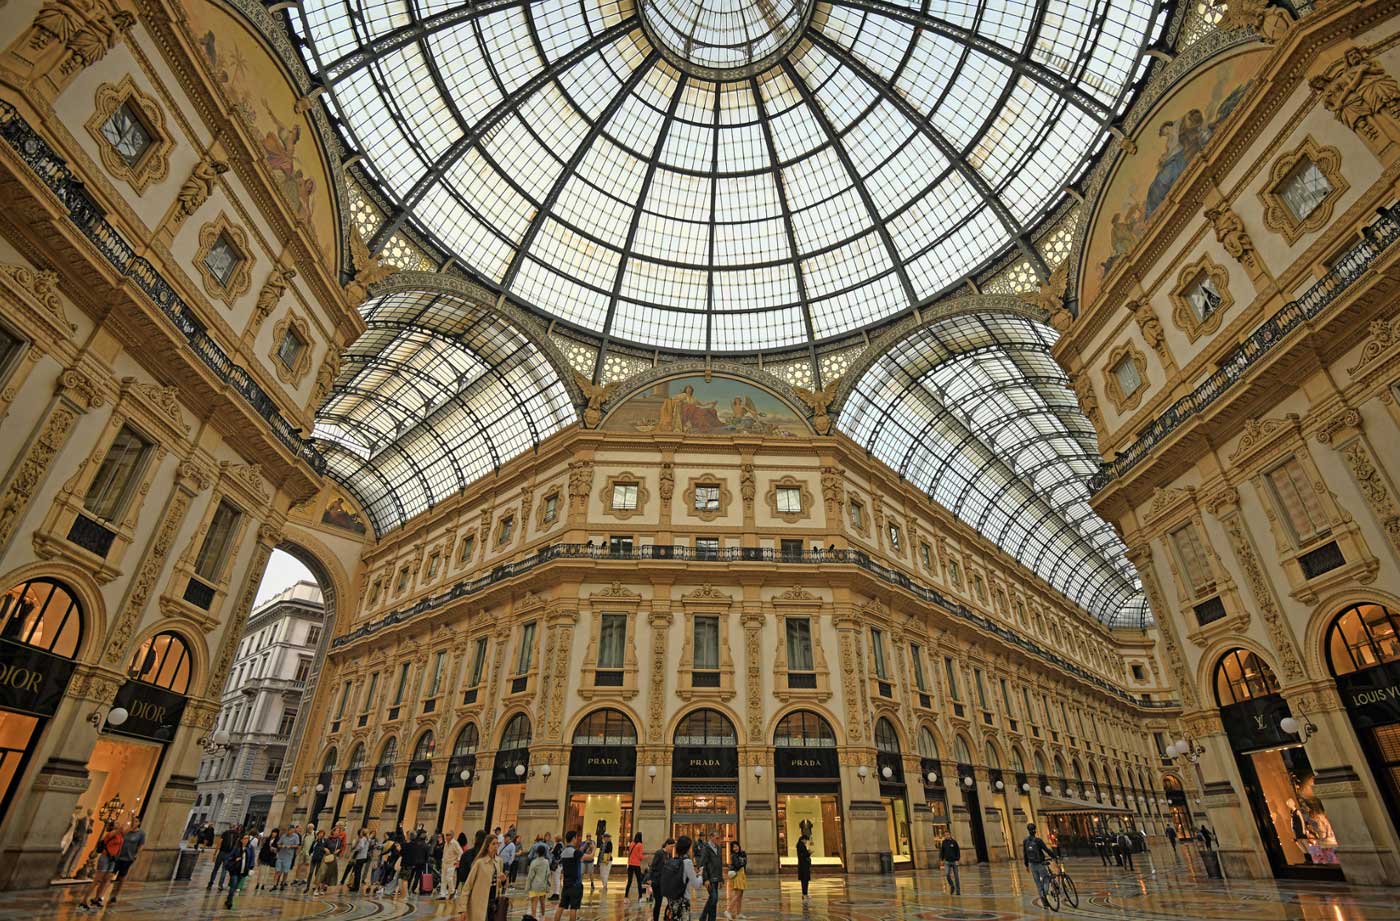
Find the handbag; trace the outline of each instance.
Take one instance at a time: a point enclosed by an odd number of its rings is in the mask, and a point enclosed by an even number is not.
[[[509,898],[505,896],[498,896],[489,917],[489,921],[509,921]]]

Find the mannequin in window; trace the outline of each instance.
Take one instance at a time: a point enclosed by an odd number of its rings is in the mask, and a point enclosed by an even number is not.
[[[1290,797],[1285,804],[1289,811],[1292,836],[1295,844],[1305,856],[1310,860],[1307,849],[1310,841],[1307,829],[1309,816],[1305,808]]]
[[[82,854],[84,847],[93,827],[92,810],[88,809],[85,814],[82,806],[75,806],[69,825],[60,843],[60,851],[61,855],[57,875],[61,879],[73,878],[74,866]]]

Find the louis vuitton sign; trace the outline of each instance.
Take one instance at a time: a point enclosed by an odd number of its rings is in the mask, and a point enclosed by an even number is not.
[[[1394,662],[1379,665],[1357,672],[1339,677],[1337,683],[1341,698],[1355,725],[1359,728],[1370,728],[1400,722],[1400,663]]]
[[[1291,715],[1286,700],[1276,693],[1262,697],[1248,700],[1220,708],[1222,722],[1234,752],[1242,753],[1297,744],[1301,741],[1296,735],[1283,732],[1279,722]]]

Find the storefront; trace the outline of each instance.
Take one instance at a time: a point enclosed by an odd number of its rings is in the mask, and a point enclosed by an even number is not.
[[[938,843],[951,830],[945,782],[942,765],[936,741],[927,727],[921,727],[918,736],[918,747],[920,755],[920,778],[923,784],[925,801],[929,808],[933,840]]]
[[[446,834],[455,836],[459,832],[466,832],[465,815],[476,770],[476,753],[479,743],[479,733],[475,724],[468,722],[458,734],[449,760],[439,808],[437,827]]]
[[[344,822],[363,826],[363,821],[356,822],[357,817],[353,812],[360,790],[361,774],[366,758],[366,751],[363,744],[357,744],[352,751],[349,763],[339,783],[335,807],[333,813],[332,825]]]
[[[532,727],[528,717],[523,713],[517,713],[507,724],[494,759],[491,788],[484,825],[487,829],[500,828],[505,829],[517,823],[529,769],[529,747],[532,735]]]
[[[1376,604],[1362,604],[1343,612],[1333,623],[1328,638],[1329,665],[1338,685],[1339,693],[1395,828],[1400,831],[1400,614]]]
[[[14,587],[0,598],[0,824],[5,818],[21,777],[48,722],[61,703],[73,671],[82,639],[83,619],[81,608],[66,587],[53,580],[32,580]]]
[[[718,711],[703,709],[692,712],[682,720],[675,733],[672,763],[671,836],[689,835],[694,841],[702,836],[708,841],[711,833],[719,832],[727,854],[729,842],[737,839],[739,816],[739,766],[737,734],[731,721]]]
[[[398,750],[396,738],[391,736],[385,743],[375,768],[367,803],[364,819],[364,824],[374,830],[381,830],[384,809],[389,801],[390,792],[394,786],[395,762]],[[392,829],[382,828],[386,831]]]
[[[895,866],[912,866],[912,833],[906,787],[903,772],[903,758],[896,732],[887,718],[882,717],[876,722],[875,737],[877,753],[876,764],[881,800],[885,814],[887,844]]]
[[[1276,877],[1342,878],[1332,826],[1314,790],[1314,774],[1300,737],[1283,730],[1283,720],[1292,717],[1286,700],[1280,695],[1277,679],[1267,665],[1253,653],[1238,648],[1227,653],[1216,666],[1215,685],[1223,725],[1232,748],[1244,788],[1266,854]]]
[[[780,867],[795,867],[797,863],[797,841],[804,835],[809,838],[813,869],[843,867],[845,860],[840,773],[836,737],[830,725],[818,714],[807,711],[796,711],[786,716],[779,722],[775,735],[774,769],[777,799],[777,845]]]
[[[1194,823],[1187,796],[1180,779],[1172,775],[1164,775],[1162,780],[1168,811],[1167,821],[1175,828],[1178,838],[1187,839],[1194,837]]]
[[[334,795],[335,777],[335,772],[338,760],[338,751],[333,746],[327,753],[323,761],[322,769],[316,778],[312,793],[311,807],[308,816],[308,824],[318,828],[322,828],[321,817],[330,798]]]
[[[977,785],[977,779],[970,752],[967,743],[961,736],[956,736],[954,746],[956,785],[968,818],[972,850],[978,862],[987,862],[989,858],[980,794]]]
[[[425,820],[432,820],[433,814],[420,816],[420,808],[424,803],[432,778],[432,761],[436,746],[434,733],[428,729],[418,739],[408,764],[396,822],[406,835],[412,835]]]
[[[146,640],[136,652],[128,670],[128,679],[118,690],[86,767],[90,783],[76,805],[85,811],[89,809],[102,821],[95,824],[86,853],[94,847],[105,822],[116,823],[144,815],[155,778],[159,772],[168,746],[180,726],[186,704],[193,662],[183,638],[172,632],[162,632]]]
[[[593,835],[596,842],[601,842],[605,834],[611,836],[614,847],[614,863],[626,864],[625,844],[630,838],[634,825],[634,791],[637,763],[635,726],[627,715],[615,709],[601,709],[589,714],[575,730],[570,753],[565,822],[565,829]]]

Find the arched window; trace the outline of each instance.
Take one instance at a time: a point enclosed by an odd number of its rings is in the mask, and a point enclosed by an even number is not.
[[[1379,604],[1361,604],[1348,609],[1338,616],[1329,629],[1328,646],[1329,663],[1333,675],[1339,676],[1384,663],[1400,661],[1400,616]]]
[[[1024,759],[1021,751],[1018,746],[1013,745],[1010,756],[1011,760],[1011,768],[1014,772],[1021,773],[1025,773]]]
[[[528,749],[531,741],[531,725],[527,716],[523,713],[517,713],[508,723],[502,737],[499,749],[501,751],[510,751]]]
[[[1216,667],[1215,678],[1217,701],[1221,707],[1280,692],[1279,685],[1272,671],[1255,653],[1241,649],[1234,649],[1224,655]]]
[[[1046,764],[1040,751],[1034,752],[1033,761],[1036,773],[1039,775],[1047,775],[1047,771]]]
[[[0,637],[37,648],[62,657],[75,658],[82,640],[83,619],[81,607],[68,588],[58,581],[47,579],[35,579],[14,586],[0,598]]]
[[[337,749],[333,747],[327,754],[324,760],[322,773],[330,773],[335,770],[338,758],[338,754]]]
[[[780,721],[775,732],[775,746],[782,748],[822,748],[833,749],[837,747],[835,734],[828,722],[818,714],[808,711],[798,711],[789,714]]]
[[[390,765],[394,763],[397,757],[397,742],[396,737],[391,736],[386,742],[383,748],[379,761],[379,765]]]
[[[634,724],[626,714],[616,709],[604,708],[593,712],[578,725],[573,736],[573,744],[583,746],[634,746],[638,743]]]
[[[181,694],[187,694],[191,675],[192,660],[188,647],[183,639],[176,633],[165,631],[150,637],[138,648],[127,671],[130,678]]]
[[[1172,775],[1165,775],[1162,779],[1162,786],[1165,791],[1174,792],[1183,792],[1183,786],[1181,781],[1176,777]]]
[[[435,749],[435,740],[434,733],[429,729],[419,738],[415,746],[412,758],[413,761],[424,761],[432,759]]]
[[[1060,755],[1056,754],[1053,759],[1054,771],[1056,777],[1066,777],[1066,772],[1065,763]]]
[[[352,772],[357,771],[363,767],[366,759],[366,752],[363,744],[358,744],[352,751],[347,771]]]
[[[674,744],[678,746],[695,747],[708,747],[712,746],[735,747],[738,743],[736,731],[731,721],[720,712],[708,708],[692,712],[683,719],[677,729],[674,738]]]
[[[934,760],[941,760],[939,754],[935,737],[927,727],[920,727],[918,735],[918,749],[921,757]]]
[[[999,756],[996,750],[992,744],[988,742],[985,747],[986,766],[990,769],[1001,770],[1001,764]]]
[[[474,754],[479,746],[479,731],[474,723],[467,723],[459,733],[455,742],[452,753],[453,757],[459,757]]]
[[[1097,788],[1099,785],[1099,778],[1097,770],[1092,761],[1089,765],[1089,773],[1091,784]]]
[[[1082,784],[1084,777],[1081,765],[1077,758],[1072,760],[1071,768],[1072,766],[1073,775],[1075,780]]]
[[[901,749],[896,731],[888,719],[882,717],[876,722],[875,735],[876,750],[889,754],[900,754]]]
[[[957,763],[962,764],[972,764],[972,758],[969,745],[963,737],[959,736],[955,736],[955,747],[954,752]]]

